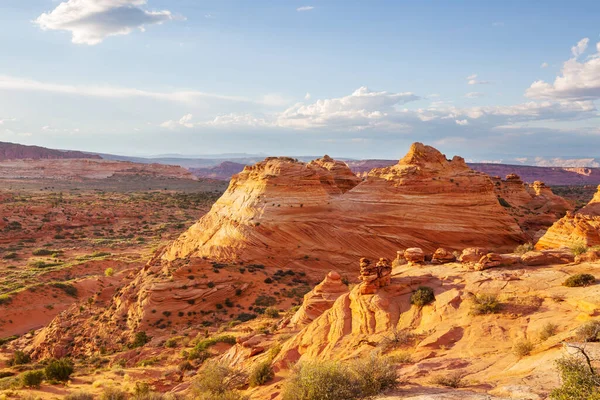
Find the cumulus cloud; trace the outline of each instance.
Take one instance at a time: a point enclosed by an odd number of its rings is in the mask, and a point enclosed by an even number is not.
[[[314,9],[314,6],[301,6],[296,9],[296,11],[301,12],[310,11]]]
[[[469,124],[468,120],[464,119],[462,120],[455,120],[455,123],[458,125],[464,126]]]
[[[542,68],[546,68],[550,65],[546,62],[543,62],[540,67]]]
[[[574,46],[571,49],[573,56],[577,58],[585,52],[588,46],[589,42],[589,38],[583,38]]]
[[[176,18],[169,10],[155,11],[149,11],[142,8],[148,0],[68,0],[59,4],[54,10],[41,14],[34,22],[44,30],[62,30],[71,32],[73,43],[80,44],[95,45],[100,43],[109,36],[126,35],[137,29],[144,30],[146,25],[161,24]]]
[[[193,117],[194,116],[190,113],[185,115],[178,120],[169,120],[164,122],[160,124],[161,127],[169,129],[174,129],[180,127],[185,127],[190,128],[194,126],[194,123],[191,122]]]
[[[308,101],[309,100],[311,99],[311,94],[308,92],[307,92],[304,97],[304,99]]]
[[[561,75],[556,77],[553,83],[549,83],[542,80],[538,80],[532,83],[530,87],[526,90],[526,96],[531,98],[579,101],[586,100],[595,100],[600,98],[600,43],[596,47],[597,52],[581,63],[575,56],[564,63],[561,71]],[[581,40],[572,50],[574,55],[579,55],[584,51],[587,46],[587,38]]]

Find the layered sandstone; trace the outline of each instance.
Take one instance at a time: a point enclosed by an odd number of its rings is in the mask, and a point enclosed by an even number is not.
[[[355,260],[363,256],[372,258],[387,254],[393,249],[416,247],[431,252],[442,246],[450,250],[458,250],[470,245],[484,245],[501,249],[511,249],[525,240],[520,228],[497,200],[491,180],[485,175],[471,170],[460,156],[450,160],[434,148],[415,142],[406,156],[394,166],[372,170],[362,182],[356,179],[345,164],[326,157],[306,164],[289,158],[268,158],[233,177],[225,194],[216,202],[211,211],[180,237],[166,252],[164,258],[170,260],[186,257],[207,257],[219,260],[263,260],[268,255],[272,263],[283,265],[299,264],[310,256],[321,261],[311,265],[325,264],[348,270]]]
[[[600,185],[598,190],[590,202],[576,213],[568,213],[562,218],[553,224],[539,240],[536,244],[536,249],[547,249],[565,247],[571,247],[575,245],[583,245],[588,247],[600,245]]]

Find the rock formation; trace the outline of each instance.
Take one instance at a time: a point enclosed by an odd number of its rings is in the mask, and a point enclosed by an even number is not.
[[[529,238],[530,241],[535,241],[556,221],[562,217],[569,211],[573,209],[573,205],[569,202],[561,197],[554,194],[551,189],[542,182],[536,181],[530,185],[525,185],[519,176],[513,173],[511,173],[503,180],[498,177],[493,177],[495,192],[500,202],[505,208],[509,214],[515,218],[524,232]]]
[[[264,260],[267,254],[271,263],[288,266],[306,267],[304,260],[314,257],[313,268],[335,268],[350,271],[354,260],[362,256],[373,257],[385,254],[391,249],[418,247],[431,252],[442,246],[450,250],[460,250],[466,245],[486,245],[501,249],[511,249],[525,240],[520,228],[497,201],[492,182],[486,175],[471,170],[460,156],[450,160],[434,148],[415,142],[405,157],[394,166],[372,170],[361,183],[344,164],[327,157],[306,164],[289,158],[270,158],[246,168],[232,179],[226,193],[215,203],[212,210],[180,237],[166,252],[164,258],[170,260],[187,257],[207,257],[219,260]]]
[[[334,271],[330,271],[326,276],[321,283],[317,285],[308,293],[304,297],[303,303],[296,313],[292,317],[288,325],[292,327],[300,328],[307,325],[322,314],[325,310],[329,309],[338,297],[348,291],[348,286],[343,283],[340,274]]]
[[[404,257],[409,264],[409,265],[420,264],[424,263],[425,259],[425,256],[423,250],[419,248],[409,248],[404,251]]]
[[[539,240],[536,244],[536,249],[548,249],[564,247],[571,247],[576,245],[589,247],[600,245],[600,185],[598,190],[590,202],[576,213],[568,213],[562,218],[553,224]]]
[[[360,292],[362,294],[375,294],[379,288],[389,285],[392,268],[387,259],[382,258],[374,265],[367,259],[363,257],[360,260],[359,267],[360,265],[360,274],[358,278],[362,281]]]
[[[99,155],[69,150],[58,150],[46,148],[38,146],[33,146],[4,142],[0,142],[0,161],[22,159],[34,160],[45,159],[102,159]]]
[[[443,248],[438,248],[434,253],[432,257],[432,263],[435,264],[443,264],[452,262],[456,261],[456,257],[453,252],[451,252]]]

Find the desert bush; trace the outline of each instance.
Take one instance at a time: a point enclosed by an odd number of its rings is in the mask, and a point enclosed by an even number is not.
[[[569,277],[563,282],[563,286],[572,287],[580,287],[592,285],[596,282],[596,278],[590,274],[577,274]]]
[[[43,370],[34,370],[32,371],[28,371],[23,373],[20,377],[21,384],[25,387],[32,387],[36,388],[40,387],[40,386],[43,381],[45,376]]]
[[[388,389],[395,387],[397,383],[398,377],[395,367],[390,358],[380,356],[372,353],[370,357],[358,360],[352,363],[350,368],[358,382],[360,390],[360,397],[365,398],[375,396]]]
[[[71,284],[62,282],[55,282],[50,284],[51,286],[56,288],[62,290],[68,295],[75,297],[77,296],[78,292],[77,288]]]
[[[526,340],[521,340],[514,343],[513,348],[513,353],[518,356],[521,357],[529,355],[531,351],[532,351],[534,347],[532,343],[530,341]]]
[[[594,320],[595,321],[590,321],[584,324],[577,329],[575,336],[576,340],[583,342],[596,342],[600,341],[600,321]]]
[[[100,400],[127,400],[128,396],[127,392],[123,391],[122,389],[114,387],[106,387],[100,396]]]
[[[420,308],[431,303],[435,300],[434,292],[432,288],[425,286],[421,286],[411,295],[410,300],[411,304],[415,305]]]
[[[104,273],[105,273],[106,278],[107,277],[112,277],[114,274],[114,269],[112,268],[107,268]]]
[[[481,293],[476,295],[473,299],[473,303],[471,307],[471,314],[476,315],[490,314],[497,313],[500,309],[500,303],[498,299],[497,295],[489,293]]]
[[[506,208],[512,208],[512,207],[504,198],[500,197],[498,197],[498,201],[500,205]]]
[[[150,337],[148,337],[145,331],[139,331],[141,332],[136,332],[135,336],[133,340],[130,344],[130,347],[133,348],[141,347],[143,346],[150,341]]]
[[[236,338],[232,335],[222,335],[213,337],[201,340],[196,343],[195,348],[196,349],[201,351],[206,349],[218,343],[226,343],[232,345],[236,343]]]
[[[575,256],[583,254],[587,252],[588,248],[587,244],[586,244],[582,241],[575,241],[570,244],[569,249],[570,247],[571,251]]]
[[[32,255],[39,256],[48,256],[52,255],[57,256],[62,254],[63,252],[60,250],[54,250],[48,249],[40,248],[33,251],[32,250]]]
[[[584,361],[574,357],[568,357],[557,360],[556,363],[561,379],[562,383],[561,387],[553,390],[550,394],[550,399],[555,400],[596,400],[600,399],[600,377],[592,370],[588,366]]]
[[[533,251],[534,249],[534,245],[530,242],[528,243],[522,244],[518,246],[514,249],[514,253],[517,254],[522,255],[530,251]]]
[[[9,360],[8,364],[12,366],[16,365],[20,365],[27,364],[32,361],[30,355],[22,351],[18,350],[14,352],[13,357]]]
[[[359,385],[349,368],[338,362],[305,362],[298,367],[283,389],[283,400],[319,400],[323,399],[332,400],[337,400],[358,399],[360,394]]]
[[[394,348],[405,345],[410,345],[414,343],[415,339],[415,335],[407,329],[397,330],[396,328],[392,328],[390,334],[382,339],[381,344],[385,349]]]
[[[279,318],[279,311],[274,307],[267,307],[265,310],[264,315],[270,318]]]
[[[237,390],[245,384],[245,377],[240,373],[224,365],[216,363],[212,363],[202,370],[198,375],[192,386],[195,399],[200,400],[243,400],[247,398]]]
[[[165,345],[165,347],[169,348],[173,348],[177,347],[178,342],[179,338],[178,337],[174,337],[166,340]]]
[[[44,370],[46,378],[50,380],[63,381],[67,381],[70,377],[74,370],[74,366],[71,360],[67,358],[62,358],[60,359],[53,359],[49,361]]]
[[[456,372],[451,372],[446,375],[441,375],[434,377],[431,381],[431,383],[436,385],[454,388],[459,388],[464,385],[463,381],[464,375],[461,371],[454,371]]]
[[[91,394],[86,392],[76,392],[68,394],[64,398],[64,400],[93,400],[94,398],[95,397]]]
[[[558,325],[549,322],[544,325],[539,335],[540,339],[540,340],[544,341],[555,335],[557,331],[558,327]]]
[[[270,362],[269,361],[265,361],[260,363],[254,368],[250,374],[249,379],[249,383],[251,387],[259,386],[264,384],[269,381],[274,377],[274,372]]]

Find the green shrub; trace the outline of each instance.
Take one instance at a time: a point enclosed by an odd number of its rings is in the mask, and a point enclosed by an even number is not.
[[[490,314],[497,313],[500,309],[501,305],[498,300],[497,295],[489,293],[481,293],[476,295],[473,299],[473,303],[471,307],[471,314],[476,315]]]
[[[590,321],[586,323],[577,329],[575,337],[577,341],[586,342],[596,342],[600,341],[600,321],[594,320],[595,321]]]
[[[424,286],[421,286],[411,295],[410,300],[411,304],[415,305],[420,308],[431,303],[435,300],[434,292],[432,288]]]
[[[39,256],[51,256],[49,255],[56,256],[61,255],[63,252],[60,250],[54,250],[41,248],[33,251],[32,250],[32,255]]]
[[[521,357],[529,355],[531,351],[532,351],[534,347],[533,345],[530,341],[526,340],[521,340],[513,344],[513,353],[518,356]]]
[[[10,295],[8,294],[0,294],[0,305],[6,304],[10,304],[12,301],[12,299]]]
[[[51,284],[51,286],[62,290],[68,295],[75,297],[77,296],[78,292],[77,288],[71,284],[60,282],[56,282]]]
[[[128,396],[127,392],[124,391],[118,388],[112,387],[106,387],[100,397],[100,400],[127,400]]]
[[[498,197],[498,201],[500,205],[506,208],[512,208],[512,207],[504,198],[500,197]]]
[[[236,343],[236,338],[232,335],[221,335],[215,337],[204,339],[196,343],[195,349],[200,350],[205,350],[210,347],[218,343],[226,343],[232,345]]]
[[[270,362],[266,361],[258,364],[252,371],[249,377],[249,383],[251,387],[258,386],[262,385],[274,378],[274,372]]]
[[[389,357],[383,357],[373,354],[369,357],[358,360],[352,363],[350,367],[355,377],[358,381],[360,397],[364,398],[367,397],[369,398],[377,395],[388,389],[395,387],[397,384],[398,376],[394,365]]]
[[[198,375],[192,386],[192,390],[196,400],[243,400],[247,398],[238,391],[244,384],[246,379],[242,374],[226,366],[216,363],[212,363],[202,370]]]
[[[44,379],[44,370],[34,370],[32,371],[28,371],[23,373],[20,378],[22,386],[26,387],[30,387],[39,388]]]
[[[580,241],[576,241],[570,244],[572,245],[568,246],[570,247],[571,251],[575,256],[583,254],[587,252],[588,248],[588,247],[584,242]]]
[[[532,251],[534,250],[534,246],[531,242],[529,243],[521,244],[515,248],[514,253],[517,254],[522,255],[530,251]]]
[[[44,370],[46,378],[50,380],[63,381],[67,381],[70,377],[74,370],[74,366],[71,360],[67,358],[57,359],[53,359],[49,361]]]
[[[165,347],[169,348],[173,348],[177,347],[178,342],[178,338],[169,338],[165,343]]]
[[[130,345],[131,348],[135,348],[144,346],[146,344],[150,341],[150,337],[148,337],[145,331],[139,331],[141,332],[136,332],[135,336],[133,340]]]
[[[430,382],[436,385],[454,388],[459,388],[463,386],[463,382],[464,374],[459,371],[454,371],[456,372],[451,372],[446,375],[440,375],[433,378]]]
[[[27,364],[31,362],[31,358],[29,354],[25,353],[21,351],[18,350],[14,352],[13,356],[9,361],[9,365],[20,365]]]
[[[596,400],[600,399],[600,377],[581,360],[573,357],[569,357],[560,359],[556,361],[557,368],[561,377],[562,384],[560,388],[554,389],[550,394],[550,399],[555,400]]]
[[[264,315],[270,318],[279,318],[279,312],[276,308],[272,307],[269,307],[265,309]]]
[[[306,362],[301,364],[296,370],[283,389],[283,400],[343,400],[360,398],[360,391],[359,384],[349,368],[338,362],[330,362]]]
[[[63,400],[93,400],[94,398],[95,397],[91,394],[86,392],[74,392],[76,393],[71,393],[65,396]]]
[[[563,286],[572,287],[580,287],[592,285],[596,283],[596,279],[593,275],[589,274],[577,274],[569,277],[563,282]]]
[[[114,274],[114,269],[112,268],[107,268],[105,271],[105,276],[108,277],[112,277]]]
[[[558,327],[558,325],[549,322],[544,325],[539,335],[540,339],[540,340],[544,341],[555,335],[557,331]]]

